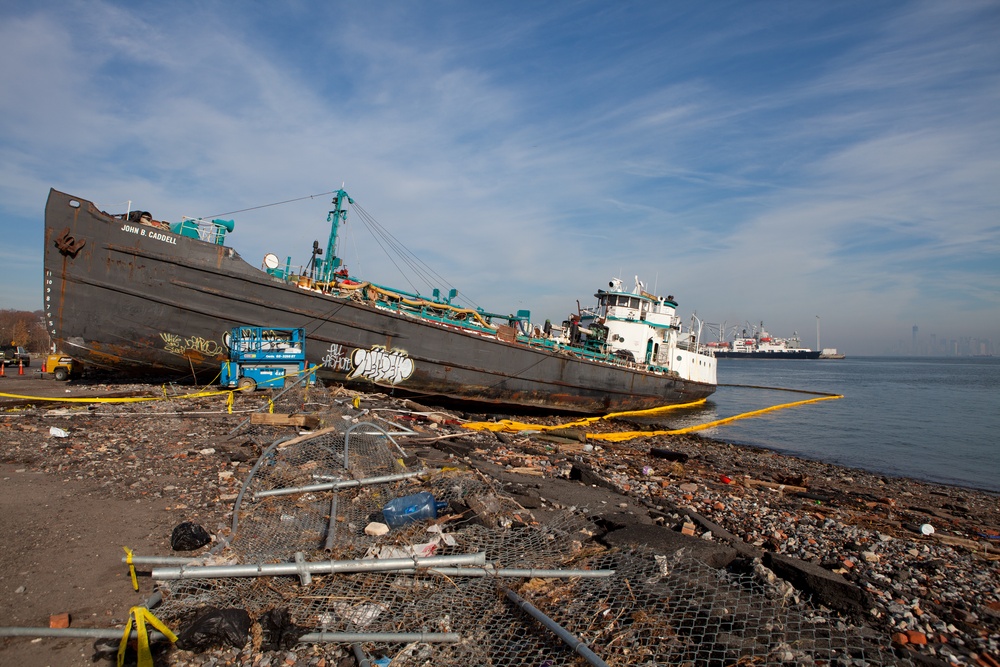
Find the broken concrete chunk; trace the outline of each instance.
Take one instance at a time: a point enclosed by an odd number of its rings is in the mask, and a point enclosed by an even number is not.
[[[793,584],[796,588],[809,592],[825,605],[849,614],[862,614],[873,605],[867,593],[840,575],[809,562],[769,552],[764,554],[763,563],[777,575]]]
[[[480,494],[468,497],[466,500],[467,504],[476,514],[484,524],[490,527],[496,527],[497,523],[497,516],[502,510],[499,499],[494,494]]]
[[[650,548],[656,553],[664,555],[672,555],[683,549],[686,554],[716,569],[724,568],[738,557],[737,551],[729,546],[717,541],[709,541],[694,537],[683,535],[666,527],[647,524],[635,524],[610,532],[602,537],[600,541],[612,546],[642,546]]]

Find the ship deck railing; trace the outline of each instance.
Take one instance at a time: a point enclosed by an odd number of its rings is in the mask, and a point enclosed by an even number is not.
[[[383,287],[369,283],[379,295],[370,302],[377,307],[401,314],[444,325],[452,326],[481,335],[495,336],[497,332],[495,328],[480,325],[476,323],[475,318],[447,316],[449,311],[460,312],[461,310],[448,304],[429,302],[419,296],[391,291]],[[547,351],[570,354],[574,356],[596,362],[633,370],[664,374],[671,374],[670,368],[624,359],[604,350],[593,350],[582,347],[564,344],[555,339],[524,334],[518,331],[515,338],[515,342],[531,347],[541,348]],[[364,285],[343,292],[333,284],[310,281],[309,288],[328,293],[337,293],[348,297],[358,293],[356,289],[363,289]],[[491,313],[480,313],[481,316],[497,317],[518,320]],[[424,303],[406,303],[407,298],[411,300],[418,299]]]

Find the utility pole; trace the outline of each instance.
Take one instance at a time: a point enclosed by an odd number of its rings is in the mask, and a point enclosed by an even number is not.
[[[818,314],[816,317],[817,345],[817,350],[822,351],[820,344],[820,317]]]

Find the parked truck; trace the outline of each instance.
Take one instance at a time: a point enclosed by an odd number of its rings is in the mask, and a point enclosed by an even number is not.
[[[0,348],[0,359],[5,366],[16,366],[20,365],[26,367],[30,367],[30,355],[24,347],[11,344]]]
[[[232,329],[226,337],[229,348],[229,360],[222,364],[220,382],[223,387],[236,387],[250,392],[257,388],[284,387],[286,382],[292,382],[307,374],[306,383],[315,384],[315,369],[308,369],[305,353],[305,333],[303,328],[288,328],[241,326]]]

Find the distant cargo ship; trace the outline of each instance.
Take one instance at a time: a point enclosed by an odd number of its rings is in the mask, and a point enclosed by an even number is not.
[[[789,338],[782,338],[774,337],[765,330],[762,321],[758,327],[752,327],[750,331],[743,329],[741,335],[736,336],[732,341],[720,341],[707,343],[708,347],[713,350],[716,358],[758,358],[781,359],[821,359],[821,351],[800,347],[800,340],[796,334]],[[837,350],[832,350],[835,355]]]

